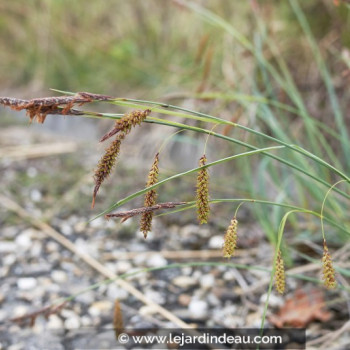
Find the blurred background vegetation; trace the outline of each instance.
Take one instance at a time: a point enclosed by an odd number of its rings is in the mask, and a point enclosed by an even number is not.
[[[235,1],[217,0],[192,2],[211,11],[210,17],[180,1],[133,1],[113,0],[107,1],[29,0],[25,1],[1,1],[0,6],[0,43],[1,95],[28,98],[54,95],[50,88],[72,91],[86,91],[121,97],[129,97],[168,102],[184,106],[245,125],[291,143],[300,145],[344,171],[349,171],[349,105],[350,53],[349,8],[345,2],[328,0],[288,1],[263,0]],[[289,169],[263,157],[254,157],[212,170],[212,197],[248,197],[286,202],[319,211],[327,188],[298,175],[292,177]],[[203,149],[204,139],[190,133],[181,133],[175,139],[178,145],[169,152],[168,174],[194,166]],[[154,133],[149,126],[147,134],[141,134],[137,144],[131,141],[123,159],[134,166],[138,165],[144,144],[148,155],[143,169],[148,169],[153,155],[147,151],[155,140],[163,139],[159,129]],[[256,213],[266,234],[275,235],[281,216],[281,209],[257,206]],[[289,153],[288,158],[331,184],[339,179],[332,172]],[[208,152],[212,160],[246,150],[212,139]],[[267,142],[239,130],[217,128],[219,131],[259,147],[268,146]],[[339,203],[331,201],[329,213],[346,224],[350,218],[341,199]],[[66,117],[64,122],[77,138],[84,138],[89,131],[80,127],[84,122],[80,120],[73,125]],[[105,121],[93,122],[99,136],[111,125]],[[319,232],[319,223],[315,226],[306,224],[308,233]],[[173,186],[168,186],[169,198],[180,192]],[[101,152],[101,147],[92,157],[95,162]],[[48,126],[57,131],[57,123]],[[345,183],[338,187],[346,191]],[[343,240],[349,238],[338,233]],[[48,119],[56,119],[61,117],[52,116]],[[300,220],[295,227],[300,227]]]

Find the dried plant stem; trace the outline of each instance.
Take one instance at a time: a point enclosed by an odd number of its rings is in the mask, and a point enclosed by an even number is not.
[[[161,209],[167,209],[174,208],[177,206],[187,204],[187,202],[164,202],[166,203],[161,203],[148,207],[143,207],[121,212],[110,214],[105,215],[105,218],[109,219],[112,218],[117,217],[126,218],[130,218],[136,215],[152,212]]]
[[[33,312],[25,314],[21,316],[9,319],[9,321],[22,325],[28,321],[31,327],[34,325],[35,321],[38,316],[42,315],[47,319],[50,315],[54,314],[59,313],[62,308],[67,304],[67,300],[57,305],[50,305]]]
[[[104,95],[88,93],[89,92],[79,92],[72,96],[65,96],[53,97],[37,98],[28,100],[6,97],[0,97],[0,104],[1,104],[17,111],[25,109],[31,121],[36,118],[39,123],[43,123],[48,114],[75,115],[81,115],[85,113],[71,109],[76,104],[82,105],[83,104],[92,102],[96,100],[99,101],[106,101],[111,99],[111,97]]]

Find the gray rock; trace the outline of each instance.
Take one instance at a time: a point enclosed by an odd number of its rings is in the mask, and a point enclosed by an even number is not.
[[[223,235],[216,235],[211,237],[208,243],[209,248],[212,249],[222,249],[223,243],[224,243],[224,239]]]
[[[0,253],[12,253],[16,251],[16,244],[12,241],[0,241]]]
[[[215,284],[215,278],[212,274],[208,274],[200,277],[200,284],[203,289],[208,290],[206,289],[211,289]]]
[[[199,283],[193,277],[187,276],[177,276],[179,277],[175,277],[172,281],[173,284],[181,288],[188,288],[196,285]]]
[[[208,314],[208,305],[206,301],[202,300],[200,300],[192,299],[188,307],[188,309],[191,315],[191,318],[196,319],[206,319]]]
[[[67,282],[68,279],[67,274],[67,273],[61,270],[54,270],[51,272],[51,276],[52,280],[59,284]]]
[[[19,278],[17,281],[17,285],[20,290],[29,290],[34,289],[37,285],[37,281],[36,279],[31,277],[26,277],[28,278]]]
[[[147,260],[147,266],[149,267],[153,267],[157,268],[158,267],[162,267],[167,265],[167,260],[160,254],[152,254]]]

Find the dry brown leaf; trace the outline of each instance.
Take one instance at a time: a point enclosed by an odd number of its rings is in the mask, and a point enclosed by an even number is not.
[[[286,300],[285,304],[280,309],[278,313],[269,317],[269,321],[278,328],[282,328],[283,326],[298,327],[304,328],[314,320],[318,320],[323,322],[328,321],[331,317],[331,313],[325,309],[325,304],[322,291],[314,289],[307,293],[299,288],[292,297]]]

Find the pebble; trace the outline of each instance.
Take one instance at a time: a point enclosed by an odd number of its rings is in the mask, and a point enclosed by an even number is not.
[[[52,280],[56,282],[57,283],[63,283],[67,282],[68,276],[67,278],[67,273],[61,270],[54,270],[51,272],[51,276]]]
[[[33,289],[37,286],[37,282],[35,278],[29,277],[27,278],[19,278],[17,281],[17,285],[19,289],[24,290],[29,290]]]
[[[15,263],[16,261],[16,255],[14,254],[7,254],[7,255],[3,257],[3,264],[9,266]]]
[[[155,314],[157,312],[152,305],[146,305],[142,306],[139,310],[139,315],[144,316],[151,316]]]
[[[154,267],[154,268],[166,266],[167,264],[167,260],[160,254],[152,254],[147,260],[147,266],[150,267]]]
[[[160,293],[157,291],[156,291],[149,289],[144,293],[146,297],[155,302],[161,305],[165,304],[166,300],[165,296]]]
[[[271,293],[269,299],[269,307],[279,307],[283,305],[284,301],[282,297],[280,296],[278,296],[273,293]],[[262,295],[261,294],[260,301],[261,304],[265,304],[267,299],[268,294],[266,293]]]
[[[50,314],[47,324],[48,329],[62,329],[64,327],[64,323],[60,317],[54,314],[52,314],[51,316]]]
[[[219,298],[213,293],[209,293],[207,296],[207,300],[210,305],[212,306],[219,307],[221,304],[221,302]]]
[[[1,231],[2,237],[3,237],[7,239],[11,239],[15,238],[18,233],[18,227],[14,226],[8,226],[10,227],[6,227],[2,228],[2,233]]]
[[[206,301],[200,300],[192,299],[188,307],[189,312],[190,311],[192,319],[204,319],[207,317],[208,313],[208,305]]]
[[[16,251],[16,244],[14,242],[10,241],[0,241],[0,253],[11,253]]]
[[[104,313],[112,313],[113,311],[113,304],[111,301],[107,300],[100,300],[102,301],[97,301],[92,304],[88,310],[89,314],[92,316],[99,316]]]
[[[66,236],[68,236],[72,234],[73,232],[73,228],[71,227],[72,226],[66,223],[63,223],[60,228],[61,233]]]
[[[92,325],[92,321],[88,316],[84,315],[80,318],[81,323],[83,327],[88,327]]]
[[[224,243],[223,236],[224,235],[216,235],[211,237],[208,243],[209,248],[212,249],[222,249],[223,243]]]
[[[42,200],[42,196],[41,192],[37,189],[33,189],[30,193],[30,197],[33,202],[40,202]]]
[[[42,255],[43,246],[41,242],[40,241],[36,241],[31,245],[30,254],[33,257],[38,257]]]
[[[121,288],[114,284],[112,284],[108,286],[107,292],[107,296],[108,298],[113,300],[117,299],[120,300],[124,300],[128,299],[129,295],[127,291],[125,289]]]
[[[1,322],[5,321],[8,317],[8,315],[6,311],[5,310],[1,310],[0,308],[0,322]]]
[[[193,277],[187,276],[178,276],[173,279],[172,282],[174,285],[185,289],[196,285],[199,283]]]
[[[87,227],[87,223],[83,221],[79,221],[81,222],[77,222],[74,226],[74,231],[78,233],[79,233],[83,232],[86,228]]]
[[[32,243],[31,234],[32,234],[32,230],[26,230],[24,231],[16,237],[15,241],[17,246],[21,251],[25,251],[29,249],[31,247]]]
[[[191,296],[188,294],[180,294],[178,298],[178,301],[180,305],[185,306],[187,307],[190,303],[191,299]]]
[[[208,274],[206,275],[202,275],[200,278],[200,284],[203,289],[208,290],[206,289],[211,289],[215,284],[215,279],[213,275],[212,274]]]
[[[21,342],[19,342],[19,343],[11,345],[6,349],[10,350],[20,350],[24,349],[25,344]]]
[[[78,329],[81,325],[80,319],[76,316],[75,317],[71,317],[65,320],[64,323],[64,327],[67,329]]]
[[[13,317],[18,317],[22,316],[28,312],[28,308],[26,306],[22,305],[17,305],[13,310]]]
[[[131,263],[128,261],[118,261],[116,265],[116,270],[118,274],[122,274],[127,272],[131,270],[133,268]]]

